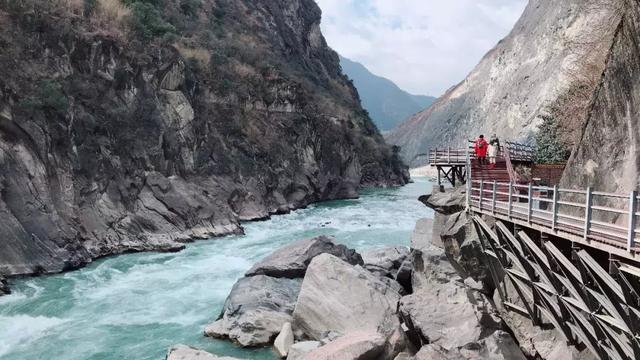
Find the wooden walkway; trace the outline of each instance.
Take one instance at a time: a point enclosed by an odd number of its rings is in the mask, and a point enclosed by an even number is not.
[[[592,189],[564,189],[556,187],[539,186],[523,181],[514,169],[517,164],[533,165],[534,149],[530,146],[513,142],[506,142],[494,168],[478,164],[471,149],[434,149],[429,152],[429,164],[438,168],[439,184],[441,171],[455,187],[455,178],[461,176],[464,172],[467,189],[467,209],[474,213],[488,215],[526,227],[635,261],[640,261],[640,255],[638,219],[640,215],[638,208],[639,197],[637,192],[622,194],[599,192]]]
[[[511,222],[584,245],[608,252],[612,254],[637,261],[640,260],[640,247],[638,243],[640,229],[636,227],[639,214],[637,207],[639,197],[636,191],[627,195],[598,192],[588,190],[561,189],[557,187],[548,187],[508,183],[488,182],[481,180],[469,181],[467,195],[467,206],[471,212],[489,215],[499,219]]]
[[[517,163],[533,164],[533,149],[525,145],[507,143],[495,166],[479,165],[467,149],[455,151],[432,151],[432,166],[445,167],[460,167],[463,156],[466,162],[467,209],[472,215],[492,281],[505,309],[529,318],[536,326],[552,325],[572,345],[583,344],[597,358],[605,360],[625,360],[640,359],[640,268],[636,263],[640,261],[638,193],[634,191],[627,194],[599,192],[592,189],[564,189],[557,186],[539,186],[525,181],[514,171]],[[595,260],[593,248],[608,253],[608,267]],[[558,246],[557,238],[571,241],[571,251],[562,251]],[[519,228],[537,230],[541,237],[535,240]],[[483,219],[483,215],[495,218],[495,227],[490,227]]]

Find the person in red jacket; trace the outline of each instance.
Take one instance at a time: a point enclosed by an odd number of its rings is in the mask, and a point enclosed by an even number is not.
[[[475,140],[474,147],[475,153],[480,165],[486,165],[487,161],[486,159],[488,147],[488,142],[484,139],[484,135],[480,135],[476,141]]]

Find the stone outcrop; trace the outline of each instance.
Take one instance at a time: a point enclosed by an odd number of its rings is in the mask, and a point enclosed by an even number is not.
[[[183,345],[175,345],[169,350],[165,360],[241,360],[236,358],[230,357],[220,357],[204,351],[198,349]]]
[[[309,265],[313,258],[324,253],[331,254],[353,265],[363,265],[363,260],[361,255],[341,244],[336,244],[334,237],[321,236],[304,240],[299,240],[277,250],[253,266],[246,274],[246,276],[260,275],[265,275],[274,277],[303,278]]]
[[[458,187],[441,192],[434,192],[431,194],[421,196],[419,200],[428,207],[441,214],[450,215],[461,211],[465,209],[466,191],[464,186],[458,186]]]
[[[431,244],[438,246],[439,242],[439,231],[436,231],[435,227],[434,218],[423,218],[418,220],[417,221],[414,230],[411,236],[411,249],[421,250]],[[435,238],[431,235],[436,234]]]
[[[345,334],[356,331],[373,331],[388,336],[400,325],[396,313],[397,304],[400,297],[397,291],[390,287],[376,276],[361,267],[355,267],[330,254],[322,254],[313,259],[305,276],[293,315],[295,332],[300,332],[312,339],[319,340],[323,338],[330,332]]]
[[[450,350],[477,343],[487,335],[502,328],[500,319],[495,316],[495,312],[489,300],[481,292],[466,286],[443,254],[438,257],[437,253],[443,251],[433,248],[430,253],[424,251],[421,256],[416,255],[415,281],[413,285],[414,293],[400,299],[399,310],[402,318],[415,334],[414,341],[419,340],[419,345],[430,344],[436,344]]]
[[[373,249],[362,252],[362,258],[364,263],[363,267],[373,273],[381,276],[395,279],[398,273],[398,271],[409,255],[409,251],[408,247],[398,246],[389,247]]]
[[[561,186],[571,188],[584,188],[591,186],[594,190],[624,194],[639,188],[638,175],[640,167],[639,149],[640,145],[640,109],[640,47],[637,40],[640,35],[640,6],[637,1],[622,0],[621,13],[623,17],[608,55],[607,63],[598,86],[592,108],[579,141],[570,158],[561,181]],[[613,204],[597,204],[597,205],[621,208],[626,205],[627,199]]]
[[[483,260],[482,247],[478,235],[468,214],[465,210],[448,216],[441,230],[440,239],[447,255],[451,263],[458,271],[460,275],[464,278],[470,277],[477,281],[486,281],[491,282],[487,265]]]
[[[594,91],[601,75],[614,33],[620,22],[620,5],[624,0],[541,0],[529,2],[524,12],[509,35],[488,52],[466,79],[449,90],[429,108],[413,116],[386,135],[388,141],[402,147],[402,154],[406,161],[412,161],[416,156],[435,146],[463,147],[468,145],[467,140],[483,133],[487,135],[495,133],[503,139],[521,139],[530,137],[536,131],[544,116],[559,119],[564,142],[570,146],[576,142],[593,98]]]
[[[340,70],[338,57],[327,45],[319,29],[321,12],[313,0],[277,1],[197,1],[189,12],[172,1],[148,2],[178,34],[163,37],[129,28],[132,21],[100,21],[102,1],[92,13],[82,2],[29,0],[0,3],[0,167],[0,275],[51,273],[76,268],[98,257],[126,252],[152,250],[173,251],[181,249],[184,241],[241,232],[240,220],[261,219],[323,200],[356,197],[360,186],[400,186],[408,180],[407,171],[392,148],[387,145],[360,105],[357,92]],[[39,36],[32,28],[42,29],[46,36]]]
[[[416,360],[429,359],[525,359],[516,341],[508,332],[490,295],[493,289],[484,284],[486,268],[482,262],[479,239],[466,213],[454,211],[463,206],[465,197],[464,189],[457,188],[425,198],[425,204],[436,211],[434,221],[422,221],[417,223],[412,239],[412,248],[409,258],[412,268],[411,277],[412,293],[401,298],[399,305],[399,314],[404,327],[408,330],[407,337],[419,350],[414,356],[407,354],[403,358]],[[436,228],[433,224],[441,224]]]
[[[262,275],[242,278],[235,284],[225,302],[220,318],[212,324],[206,327],[205,334],[212,337],[227,338],[243,346],[258,346],[270,344],[281,331],[284,324],[292,321],[292,314],[302,283],[302,279],[275,278]]]
[[[413,248],[411,258],[413,267],[412,278],[414,293],[401,299],[400,311],[406,325],[416,331],[409,337],[415,342],[423,343],[442,336],[443,342],[438,340],[423,346],[414,359],[507,359],[538,358],[550,360],[571,359],[593,359],[588,350],[580,351],[568,345],[559,332],[552,328],[534,326],[530,320],[506,309],[496,291],[487,267],[483,262],[478,235],[465,212],[453,213],[436,211],[433,232],[429,234],[429,227],[417,223],[412,243],[421,247],[420,252]],[[512,285],[507,278],[505,291],[516,306],[524,306]],[[437,206],[441,209],[451,208],[455,201],[464,201],[446,193],[435,194],[452,202],[440,202]],[[447,312],[456,312],[455,319],[445,319]],[[458,335],[458,339],[443,335],[450,331]],[[487,217],[484,221],[493,226],[493,220]],[[437,307],[449,309],[437,312]],[[466,341],[472,341],[463,346],[459,345]]]
[[[385,337],[373,331],[358,331],[348,333],[329,343],[305,355],[304,360],[370,360],[382,358],[385,346]]]

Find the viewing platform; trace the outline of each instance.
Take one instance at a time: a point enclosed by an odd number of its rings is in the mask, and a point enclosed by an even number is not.
[[[451,174],[465,174],[464,183],[466,187],[466,207],[476,229],[492,281],[505,309],[530,319],[534,325],[553,327],[572,345],[586,348],[600,360],[623,360],[640,359],[640,213],[638,206],[640,195],[636,190],[626,193],[609,193],[590,188],[574,189],[559,187],[562,166],[547,165],[539,167],[534,162],[535,149],[526,145],[508,142],[498,155],[495,166],[480,164],[469,149],[440,149],[430,151],[429,165],[437,167],[455,187]]]

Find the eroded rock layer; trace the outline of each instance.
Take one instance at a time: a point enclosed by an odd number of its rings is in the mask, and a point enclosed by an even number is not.
[[[611,45],[612,38],[620,21],[624,0],[532,0],[528,4],[523,14],[509,35],[489,51],[467,78],[449,90],[430,107],[408,119],[386,137],[391,143],[402,146],[405,161],[425,162],[426,158],[416,156],[427,152],[431,146],[467,146],[467,139],[472,139],[481,134],[497,133],[501,138],[518,139],[530,137],[546,117],[556,119],[560,129],[562,142],[569,147],[576,143],[587,115]]]
[[[589,186],[598,191],[625,193],[638,189],[638,174],[640,170],[640,56],[640,6],[637,1],[625,1],[623,19],[616,34],[602,79],[598,88],[592,109],[579,142],[568,163],[562,178],[562,186],[572,188],[585,188]],[[626,201],[611,205],[622,206]]]
[[[242,231],[238,221],[263,218],[322,200],[356,197],[359,186],[401,185],[407,181],[406,170],[360,106],[357,93],[341,72],[337,55],[328,48],[319,28],[320,10],[313,0],[279,1],[124,1],[121,7],[107,7],[105,1],[26,0],[0,2],[0,258],[0,274],[8,275],[55,272],[78,267],[97,257],[130,251],[182,249],[181,242]]]

